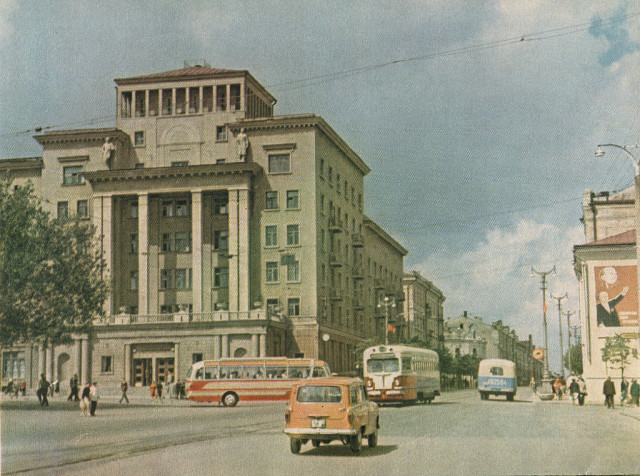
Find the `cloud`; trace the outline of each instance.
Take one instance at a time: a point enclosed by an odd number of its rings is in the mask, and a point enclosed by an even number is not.
[[[599,14],[592,17],[589,32],[594,38],[604,37],[608,43],[608,49],[599,55],[599,63],[601,66],[608,67],[617,62],[625,56],[640,51],[640,44],[630,39],[628,29],[623,27],[627,13],[627,5],[625,4],[619,7],[613,16],[613,20],[609,21],[603,20]]]
[[[15,33],[15,29],[12,23],[11,18],[14,13],[18,8],[18,0],[0,0],[0,45],[3,45],[6,40],[11,37]]]

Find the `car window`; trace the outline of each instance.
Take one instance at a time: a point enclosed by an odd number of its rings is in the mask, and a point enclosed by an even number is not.
[[[357,388],[355,387],[350,387],[350,404],[353,405],[357,404],[358,402],[358,397]]]
[[[365,390],[363,386],[359,386],[357,387],[358,395],[358,400],[359,402],[363,402],[367,400],[367,398]]]
[[[297,401],[301,403],[340,403],[342,399],[342,389],[337,386],[317,386],[307,385],[299,388],[297,394]]]
[[[492,367],[490,370],[491,375],[498,376],[502,376],[503,374],[503,368],[499,367]]]

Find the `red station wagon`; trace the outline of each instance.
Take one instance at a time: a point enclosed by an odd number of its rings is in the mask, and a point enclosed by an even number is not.
[[[377,404],[368,400],[363,381],[356,378],[333,377],[313,379],[298,383],[293,387],[288,407],[285,413],[285,432],[290,438],[290,448],[293,454],[299,453],[303,444],[311,441],[314,447],[318,447],[321,443],[329,443],[334,440],[339,440],[350,447],[355,454],[361,451],[363,438],[367,438],[369,447],[373,448],[377,446],[379,422],[379,412]]]

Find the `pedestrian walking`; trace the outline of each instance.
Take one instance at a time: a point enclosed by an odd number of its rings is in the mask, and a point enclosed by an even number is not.
[[[555,383],[554,381],[553,387],[557,396],[560,401],[563,397],[562,384],[561,380],[558,378],[556,378]]]
[[[22,381],[22,383],[20,385],[20,391],[23,397],[26,396],[26,381]]]
[[[129,400],[127,396],[128,384],[127,382],[124,378],[121,383],[121,389],[122,393],[121,398],[119,402],[122,403],[123,400],[126,400],[126,403],[129,404]]]
[[[610,409],[614,409],[614,397],[616,393],[615,385],[612,381],[610,376],[608,376],[603,385],[603,393],[605,396],[605,405]]]
[[[578,404],[577,397],[578,399],[579,389],[579,385],[576,379],[574,378],[573,377],[569,386],[569,390],[573,405],[577,405]]]
[[[46,380],[45,374],[41,374],[41,376],[38,387],[38,391],[37,393],[41,406],[49,406],[49,401],[48,403],[47,395],[49,391],[50,383]]]
[[[636,379],[632,379],[632,382],[630,388],[630,393],[632,400],[632,404],[636,406],[636,407],[640,406],[639,404],[640,396],[640,383],[639,385]]]
[[[622,378],[621,385],[620,383],[621,391],[620,403],[623,407],[628,395],[628,387],[629,385],[626,379]]]
[[[12,399],[14,388],[14,384],[13,379],[10,379],[5,390],[5,394],[9,394],[11,397]]]
[[[534,377],[532,377],[529,385],[534,395],[537,395],[537,386],[536,381]]]
[[[583,406],[584,405],[585,397],[587,394],[587,390],[586,383],[582,377],[579,377],[578,384],[579,388],[578,399],[579,406]]]
[[[163,386],[162,382],[159,380],[157,384],[157,397],[161,404],[162,401],[162,398]]]
[[[81,416],[88,416],[91,403],[90,398],[90,387],[88,383],[83,387],[80,403]]]
[[[97,403],[99,399],[99,392],[97,386],[97,382],[94,381],[90,388],[90,416],[95,416],[96,409],[97,407]]]
[[[151,385],[150,386],[150,396],[153,401],[156,398],[157,388],[155,381],[152,381]]]
[[[77,374],[75,374],[71,377],[70,382],[70,394],[67,400],[70,401],[75,400],[73,401],[78,401],[80,400],[78,394],[79,387],[79,383]]]

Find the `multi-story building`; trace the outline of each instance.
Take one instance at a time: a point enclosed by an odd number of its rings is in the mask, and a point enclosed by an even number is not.
[[[418,337],[428,344],[432,349],[440,349],[444,347],[444,316],[443,305],[446,298],[440,290],[430,281],[421,276],[419,272],[414,271],[404,274],[403,281],[404,294],[403,331],[408,340]]]
[[[104,276],[112,288],[105,305],[105,317],[95,321],[91,333],[74,336],[74,345],[35,350],[29,345],[5,352],[21,353],[25,368],[35,369],[25,378],[31,382],[41,372],[65,382],[75,371],[85,383],[91,378],[112,386],[124,378],[141,387],[170,374],[182,379],[194,360],[224,357],[295,355],[326,359],[335,372],[353,370],[355,345],[382,330],[376,317],[380,295],[401,295],[405,249],[364,214],[364,179],[370,168],[323,119],[313,114],[274,116],[275,98],[248,72],[196,66],[169,72],[116,80],[116,128],[49,131],[34,138],[43,146],[43,157],[0,161],[0,167],[19,183],[32,180],[45,207],[59,218],[74,214],[93,223],[107,264]]]

